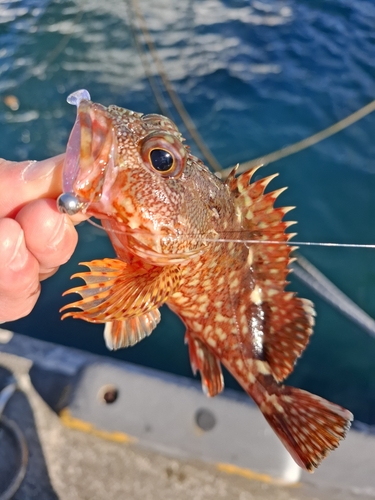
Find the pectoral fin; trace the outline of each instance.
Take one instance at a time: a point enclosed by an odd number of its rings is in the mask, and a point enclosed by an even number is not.
[[[154,309],[142,315],[122,320],[113,320],[115,321],[105,323],[104,337],[108,350],[115,350],[131,346],[137,343],[147,336],[149,336],[160,321],[160,313],[158,309]]]
[[[188,332],[185,334],[185,343],[188,343],[191,366],[194,374],[199,370],[201,374],[202,388],[204,393],[210,397],[212,397],[220,393],[224,387],[224,382],[220,362],[216,356],[207,348],[203,342],[195,338]]]
[[[59,311],[65,311],[71,308],[81,309],[81,311],[69,311],[64,313],[62,319],[69,317],[77,318],[96,323],[103,323],[126,320],[136,317],[141,317],[158,308],[176,291],[180,278],[180,270],[178,266],[133,266],[117,259],[104,259],[81,264],[90,268],[90,272],[76,273],[72,278],[78,277],[83,279],[86,284],[68,290],[63,294],[76,293],[81,295],[82,299],[65,306]]]

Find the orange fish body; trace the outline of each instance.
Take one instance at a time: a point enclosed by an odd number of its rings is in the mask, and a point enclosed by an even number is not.
[[[329,451],[337,447],[349,427],[352,416],[349,411],[308,392],[280,384],[292,372],[294,364],[305,348],[312,332],[315,313],[311,302],[285,291],[291,248],[287,243],[293,234],[284,232],[292,223],[281,220],[291,208],[274,208],[274,201],[283,190],[265,193],[265,188],[274,176],[251,182],[257,167],[235,178],[235,168],[225,183],[217,178],[197,158],[190,154],[173,122],[159,115],[142,115],[114,106],[107,108],[91,102],[87,91],[78,91],[68,98],[78,109],[78,116],[69,141],[64,176],[64,193],[58,203],[64,211],[69,195],[77,204],[76,209],[101,219],[119,258],[84,263],[91,271],[73,275],[83,278],[87,284],[68,290],[80,294],[83,299],[64,307],[80,309],[63,315],[105,324],[104,336],[108,347],[112,349],[133,345],[151,333],[160,320],[159,306],[166,303],[186,324],[186,336],[193,372],[200,371],[204,391],[210,396],[220,393],[224,386],[221,365],[225,366],[254,400],[271,426],[298,464],[311,472]],[[244,237],[255,243],[243,243]]]

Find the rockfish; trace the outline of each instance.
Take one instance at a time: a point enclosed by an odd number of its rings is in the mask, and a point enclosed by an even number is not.
[[[221,392],[224,386],[221,365],[225,366],[256,403],[272,428],[300,467],[312,472],[331,449],[335,449],[344,437],[353,417],[348,410],[308,392],[282,384],[308,343],[314,323],[314,308],[311,302],[285,290],[291,248],[288,243],[293,234],[284,231],[293,223],[282,220],[291,207],[275,208],[273,203],[283,190],[264,192],[275,175],[251,182],[257,167],[237,177],[235,168],[225,181],[221,180],[190,152],[176,126],[170,119],[156,114],[144,115],[112,105],[107,108],[91,101],[88,92],[82,90],[70,95],[67,101],[78,106],[78,115],[68,143],[64,174],[64,193],[58,200],[60,210],[72,213],[80,211],[100,219],[116,251],[118,259],[105,259],[84,263],[91,271],[74,274],[87,284],[73,288],[66,293],[78,293],[83,298],[61,309],[80,309],[64,313],[63,318],[70,316],[96,323],[105,323],[104,334],[107,347],[115,349],[132,345],[149,335],[160,321],[160,305],[167,304],[184,322],[192,369],[200,372],[204,392],[211,397]]]

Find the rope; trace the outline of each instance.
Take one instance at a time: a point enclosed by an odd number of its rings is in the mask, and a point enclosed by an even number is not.
[[[306,259],[298,254],[297,261],[293,266],[294,273],[298,278],[340,311],[375,337],[375,322],[360,308],[336,287]],[[190,116],[172,86],[166,74],[162,63],[159,57],[143,16],[140,10],[138,0],[132,0],[133,6],[135,12],[146,43],[166,90],[189,133],[214,170],[223,174],[224,178],[233,168],[222,169],[219,164],[201,138]],[[263,166],[312,146],[350,126],[375,110],[375,100],[350,115],[329,127],[307,138],[268,154],[240,164],[237,172],[242,173],[251,168],[260,164]],[[146,75],[149,80],[153,91],[157,84],[151,84],[153,78],[151,69],[146,56],[137,39],[133,26],[131,26],[135,41]],[[160,94],[154,92],[156,101],[163,113],[167,109]],[[208,158],[213,158],[213,164]]]
[[[313,290],[330,304],[341,312],[345,316],[361,327],[369,334],[375,338],[375,320],[371,317],[337,287],[323,274],[305,258],[298,254],[297,261],[291,265],[295,276]]]
[[[134,24],[132,20],[133,14],[132,9],[128,9],[127,8],[130,20],[128,24],[131,31],[134,44],[140,58],[146,76],[149,81],[152,92],[154,96],[156,102],[162,114],[171,118],[168,106],[162,94],[159,89],[158,85],[153,75],[152,69],[146,53],[139,42],[136,30],[134,28]],[[126,8],[128,5],[126,1]]]
[[[251,160],[240,164],[237,172],[242,173],[258,165],[264,166],[270,163],[298,152],[318,143],[327,138],[337,133],[355,123],[375,110],[375,100],[374,100],[350,115],[327,128],[307,138],[263,156]],[[229,174],[232,169],[232,167],[223,170],[223,174]]]
[[[175,91],[169,79],[166,74],[163,64],[157,53],[156,49],[146,23],[145,19],[140,10],[138,0],[132,0],[133,10],[136,16],[146,44],[162,81],[167,92],[181,119],[198,147],[213,170],[218,172],[223,169],[203,140],[181,100]]]
[[[197,130],[193,121],[173,87],[166,73],[162,62],[158,54],[145,20],[140,8],[138,0],[132,0],[133,10],[135,14],[152,58],[157,68],[166,90],[180,117],[196,144],[203,154],[212,168],[216,171],[221,173],[224,177],[230,173],[233,167],[223,169],[218,162],[211,151],[205,143]],[[242,173],[258,165],[264,166],[288,156],[294,154],[314,145],[352,125],[375,110],[375,100],[374,100],[343,119],[328,127],[300,141],[260,157],[241,163],[238,168],[237,173]],[[151,70],[145,54],[140,45],[133,27],[132,23],[129,24],[132,31],[136,46],[149,81],[159,107],[164,114],[169,115],[167,106],[157,87],[153,78]]]

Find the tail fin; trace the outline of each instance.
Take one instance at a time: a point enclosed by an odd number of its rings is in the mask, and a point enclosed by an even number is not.
[[[309,472],[313,472],[327,454],[339,445],[340,440],[344,438],[354,416],[349,411],[318,396],[309,393],[300,389],[285,386],[279,388],[278,392],[268,396],[259,406],[264,416],[291,455],[298,465]]]

